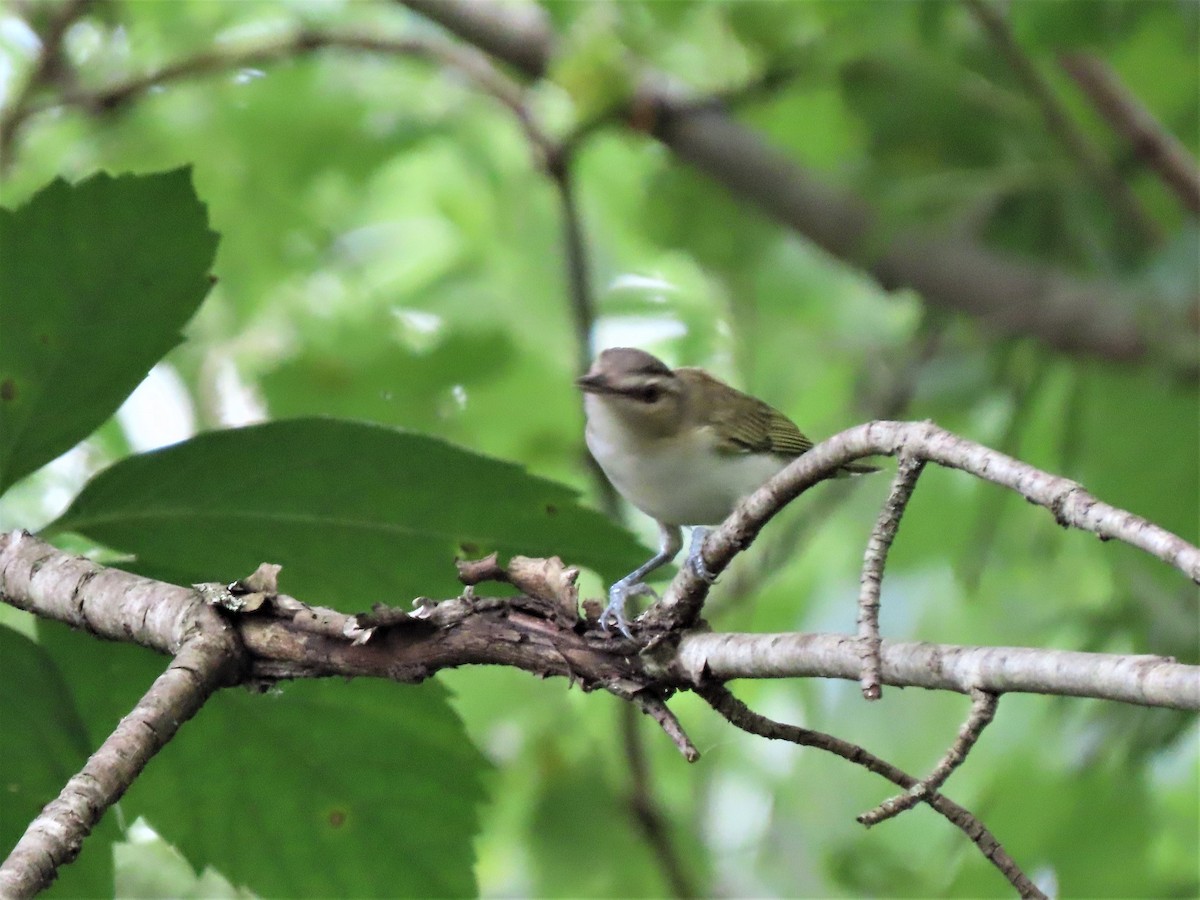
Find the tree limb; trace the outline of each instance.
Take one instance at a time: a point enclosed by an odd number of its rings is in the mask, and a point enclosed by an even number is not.
[[[1136,156],[1147,164],[1174,193],[1185,208],[1194,214],[1200,214],[1200,167],[1184,145],[1158,121],[1103,60],[1088,53],[1064,53],[1059,58],[1060,65],[1074,80],[1115,133],[1128,142]]]
[[[975,688],[997,693],[1022,692],[1084,697],[1185,710],[1200,710],[1200,667],[1179,663],[1169,658],[1146,655],[1120,655],[1034,648],[965,646],[882,640],[880,681],[886,685],[954,691],[968,695]],[[862,667],[859,640],[848,634],[806,633],[748,634],[689,631],[680,640],[675,655],[664,663],[670,670],[670,680],[692,685],[705,673],[716,679],[822,677],[858,681]]]
[[[713,679],[815,675],[856,679],[862,666],[857,640],[851,636],[662,634],[638,654],[636,643],[603,635],[579,622],[574,572],[557,561],[516,558],[503,570],[493,558],[460,567],[467,582],[502,578],[528,593],[512,598],[477,597],[470,586],[463,596],[436,603],[424,600],[412,614],[384,608],[360,617],[308,606],[258,583],[232,585],[240,592],[253,592],[253,603],[220,585],[200,591],[160,583],[68,555],[19,530],[0,536],[0,599],[35,614],[64,621],[98,635],[177,654],[174,662],[54,803],[35,821],[2,870],[2,892],[25,897],[49,884],[58,866],[74,858],[83,839],[108,806],[117,800],[149,759],[217,688],[227,684],[307,677],[372,676],[415,684],[444,668],[473,664],[506,664],[543,676],[560,675],[588,690],[602,688],[637,705],[655,719],[690,760],[698,755],[664,700],[673,690],[711,687]],[[1033,690],[1184,708],[1200,708],[1200,668],[1147,657],[1121,657],[1013,648],[961,648],[882,642],[881,681],[991,693]],[[243,613],[222,616],[200,598],[204,596]],[[990,859],[1003,850],[989,836],[979,844]],[[980,824],[957,818],[968,834],[987,835]],[[940,794],[922,797],[937,808]]]
[[[932,306],[971,315],[1001,334],[1033,336],[1057,350],[1115,360],[1147,360],[1149,349],[1160,336],[1146,333],[1135,318],[1136,309],[1172,309],[1166,301],[1114,288],[1109,280],[1082,279],[992,250],[967,237],[917,230],[899,233],[877,253],[864,260],[864,247],[875,246],[877,214],[863,198],[832,188],[717,108],[698,106],[668,87],[668,78],[649,72],[639,83],[627,114],[636,107],[640,126],[706,175],[836,256],[855,266],[865,266],[887,290],[911,286]],[[457,0],[400,0],[413,9],[534,79],[544,77],[557,47],[550,26],[523,12],[519,21],[508,7]]]
[[[78,855],[84,840],[110,806],[124,794],[149,761],[218,688],[241,681],[243,654],[237,634],[214,610],[205,605],[196,592],[106,568],[63,553],[20,531],[0,536],[0,595],[6,602],[111,639],[137,642],[161,652],[175,652],[171,664],[56,798],[36,817],[0,868],[0,897],[29,898],[50,885],[60,868]]]

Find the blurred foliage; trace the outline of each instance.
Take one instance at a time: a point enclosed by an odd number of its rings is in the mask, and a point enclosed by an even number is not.
[[[61,545],[137,556],[125,564],[184,580],[235,579],[263,558],[283,562],[285,590],[347,607],[452,591],[452,561],[463,545],[562,555],[590,568],[583,586],[592,596],[634,553],[630,540],[576,505],[567,487],[595,492],[583,460],[573,331],[556,194],[514,116],[457,72],[410,56],[331,51],[169,83],[111,109],[67,106],[30,117],[1,162],[0,366],[45,385],[33,432],[0,417],[0,458],[16,483],[0,502],[0,527],[41,527],[59,517]],[[550,134],[563,135],[625,99],[647,66],[699,93],[741,94],[733,114],[820,179],[870,198],[885,234],[909,227],[958,229],[1030,260],[1119,282],[1191,310],[1199,276],[1195,222],[1056,67],[1063,50],[1097,54],[1194,154],[1200,144],[1200,6],[1183,2],[1006,3],[1015,39],[1084,136],[1118,171],[1160,236],[1132,234],[1058,137],[965,4],[579,1],[541,5],[562,44],[548,80],[528,89],[528,109]],[[115,857],[121,893],[320,895],[659,896],[668,890],[661,865],[635,828],[616,701],[506,670],[443,672],[442,685],[296,684],[274,697],[222,696],[181,731],[59,882],[61,896],[103,892],[113,876],[105,845],[123,832]],[[645,137],[613,123],[585,139],[572,165],[596,296],[595,345],[640,344],[675,364],[699,364],[780,406],[817,439],[874,415],[926,419],[1081,482],[1101,498],[1198,540],[1200,430],[1194,376],[1155,356],[1137,366],[1055,354],[1031,339],[998,339],[970,320],[925,309],[911,292],[889,293],[695,173]],[[1196,717],[1086,702],[1011,696],[947,792],[980,815],[1029,873],[1066,896],[1196,895],[1200,825]],[[1008,887],[958,832],[924,809],[866,834],[853,817],[891,793],[889,786],[838,761],[738,734],[687,695],[671,701],[705,757],[689,768],[653,728],[643,734],[653,791],[700,894],[1005,896]],[[1200,657],[1196,592],[1173,571],[1133,550],[1060,529],[1049,515],[957,472],[926,471],[893,551],[884,588],[883,633],[894,638]],[[89,640],[0,611],[0,702],[5,846],[162,667],[153,655]],[[92,4],[65,32],[63,81],[37,87],[30,104],[109,85],[199,52],[231,53],[311,28],[399,37],[437,36],[430,23],[392,2],[113,2]],[[888,484],[880,477],[833,498],[826,484],[771,526],[714,594],[712,625],[726,630],[852,630],[861,549]],[[853,684],[787,682],[734,686],[757,711],[853,739],[915,773],[927,771],[954,735],[967,707],[962,698],[893,690],[867,708]],[[38,42],[61,3],[0,5],[0,101],[9,108],[38,64]],[[270,512],[351,513],[377,533],[370,554],[355,556],[337,533],[270,526]],[[30,222],[39,205],[125,185],[138,190],[83,216],[59,205],[58,240]],[[62,330],[54,359],[34,363],[20,337],[30,309]],[[211,287],[177,347],[177,332],[204,296],[212,227],[219,235]],[[112,410],[164,352],[164,359],[120,413]],[[139,816],[176,850],[130,827]],[[386,530],[440,524],[387,543]],[[829,502],[818,521],[804,523],[803,507]],[[43,287],[70,302],[49,307]]]

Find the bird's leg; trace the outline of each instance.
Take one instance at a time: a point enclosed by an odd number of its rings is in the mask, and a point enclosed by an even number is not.
[[[602,630],[608,632],[610,622],[614,623],[619,631],[628,638],[633,638],[625,616],[626,601],[631,597],[643,594],[657,595],[648,585],[643,583],[644,577],[672,560],[677,554],[682,545],[681,531],[678,526],[669,526],[659,522],[660,542],[658,553],[645,563],[612,585],[609,594],[609,603],[601,615],[600,622]]]
[[[704,542],[710,529],[704,526],[695,526],[692,530],[688,554],[685,563],[701,580],[711,585],[716,582],[716,576],[709,571],[703,559],[702,553]]]

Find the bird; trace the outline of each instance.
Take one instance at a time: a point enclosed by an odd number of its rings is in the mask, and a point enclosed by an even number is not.
[[[646,562],[613,584],[599,624],[606,633],[611,622],[624,636],[632,638],[625,612],[630,597],[653,593],[644,578],[676,557],[682,546],[682,526],[692,526],[692,536],[686,564],[707,581],[712,582],[700,552],[709,527],[721,523],[745,497],[814,445],[786,415],[759,399],[734,388],[697,367],[671,368],[649,353],[636,348],[616,347],[603,350],[575,384],[583,392],[587,447],[607,478],[629,503],[656,521],[659,531],[659,551]],[[877,467],[861,463],[847,463],[838,475],[857,475],[877,471]]]

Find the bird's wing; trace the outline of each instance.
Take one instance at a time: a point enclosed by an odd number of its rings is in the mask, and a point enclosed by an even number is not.
[[[706,407],[704,414],[713,433],[717,451],[730,454],[757,453],[770,453],[794,457],[812,448],[813,444],[787,416],[760,400],[745,394],[698,370],[690,370],[703,376]],[[736,395],[734,403],[715,402],[722,394]]]

